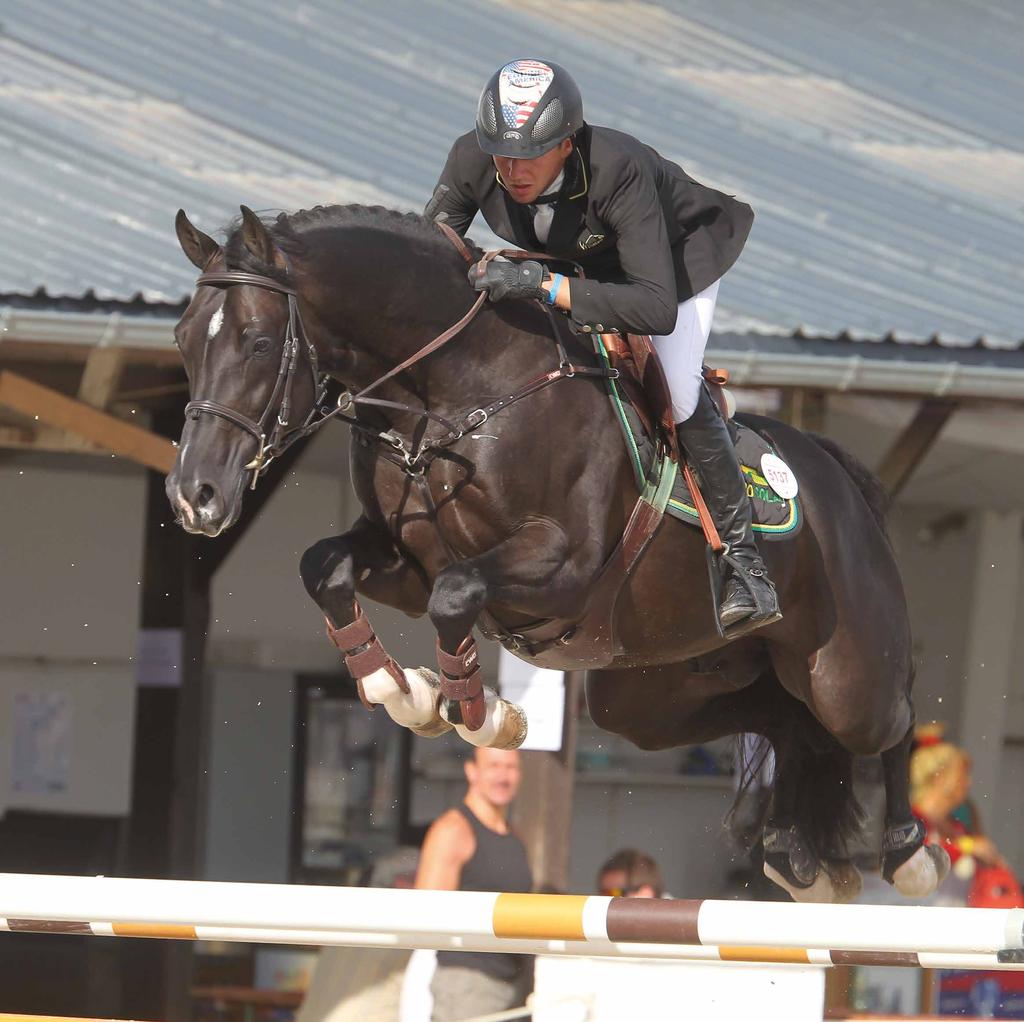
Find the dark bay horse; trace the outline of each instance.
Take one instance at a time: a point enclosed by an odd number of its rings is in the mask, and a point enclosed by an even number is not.
[[[614,603],[614,650],[603,658],[574,644],[573,631],[602,568],[619,543],[638,496],[632,469],[602,379],[561,379],[488,416],[466,413],[484,409],[569,356],[577,366],[597,366],[593,350],[572,338],[560,357],[546,312],[533,302],[486,304],[456,339],[376,386],[384,376],[465,315],[473,300],[463,257],[437,226],[415,215],[351,206],[318,208],[263,221],[246,208],[223,246],[178,214],[178,240],[203,275],[176,332],[192,393],[176,463],[166,483],[169,498],[186,530],[214,536],[235,522],[243,496],[269,455],[315,426],[326,380],[334,380],[355,396],[371,387],[376,397],[356,403],[350,475],[364,512],[347,533],[318,541],[302,556],[301,575],[369,704],[382,703],[396,720],[427,736],[452,728],[475,744],[517,745],[526,729],[520,710],[480,686],[473,629],[480,626],[530,662],[561,669],[589,668],[585,692],[594,721],[645,749],[664,749],[749,731],[767,738],[776,753],[774,788],[764,835],[767,873],[799,900],[839,900],[853,896],[860,880],[844,849],[859,822],[851,771],[854,754],[882,754],[887,802],[882,872],[903,893],[917,897],[932,892],[949,866],[944,851],[925,846],[908,801],[908,758],[914,722],[910,631],[900,577],[884,527],[880,488],[867,471],[834,444],[769,420],[758,420],[800,481],[805,526],[795,540],[763,546],[785,617],[756,633],[728,643],[716,632],[708,586],[702,532],[666,517]],[[415,616],[428,613],[437,631],[441,681],[426,669],[404,670],[388,657],[357,601],[357,593]],[[543,643],[530,641],[538,633],[561,638]]]

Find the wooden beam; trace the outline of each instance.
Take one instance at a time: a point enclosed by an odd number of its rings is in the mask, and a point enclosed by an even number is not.
[[[199,549],[207,540],[188,534],[176,525],[160,474],[148,471],[140,611],[141,629],[173,629],[181,635],[179,685],[140,685],[136,690],[131,810],[125,824],[122,871],[131,877],[201,877],[206,829],[205,815],[208,756],[208,722],[212,681],[205,665],[205,646],[210,614],[210,575],[202,570]],[[185,942],[171,941],[163,948],[154,941],[131,941],[121,957],[122,999],[118,1012],[129,1018],[182,1022],[191,1017],[188,989],[192,980],[192,948]],[[156,428],[170,431],[181,422],[181,409],[162,411],[155,419]]]
[[[0,429],[0,448],[25,448],[33,446],[36,435],[36,431],[26,426],[2,425]]]
[[[33,429],[27,426],[0,426],[0,449],[25,450],[58,453],[91,454],[89,455],[110,457],[110,452],[94,445],[80,437],[60,429],[45,426]]]
[[[933,399],[929,399],[922,402],[912,420],[891,446],[881,462],[876,474],[893,500],[900,493],[933,445],[941,431],[958,406],[955,402]]]
[[[160,472],[165,475],[171,470],[176,456],[174,447],[170,440],[89,406],[60,392],[8,371],[1,371],[0,376],[0,406],[9,408],[31,419],[72,433],[102,448]]]
[[[180,630],[182,643],[180,685],[163,687],[149,685],[137,687],[131,812],[126,824],[123,872],[129,876],[190,878],[201,876],[205,855],[210,706],[213,680],[205,665],[206,639],[210,624],[211,581],[215,572],[297,460],[305,446],[300,441],[272,464],[254,492],[246,492],[239,521],[225,535],[212,539],[190,535],[176,525],[161,476],[148,472],[140,627]],[[160,1018],[168,1022],[185,1022],[192,1017],[188,991],[192,976],[193,946],[184,941],[158,941],[129,941],[121,961],[124,986],[120,1012],[131,1019]],[[167,434],[181,428],[182,406],[156,412],[153,427]]]
[[[558,752],[528,751],[521,754],[522,781],[513,812],[515,826],[526,846],[531,864],[535,889],[544,892],[566,893],[570,885],[571,828],[577,729],[577,704],[585,675],[584,671],[570,671],[565,674],[565,710],[562,748]]]
[[[826,408],[826,393],[821,390],[798,387],[785,389],[782,394],[782,399],[778,417],[782,421],[800,430],[820,433],[824,431]]]
[[[0,339],[0,362],[53,362],[82,364],[87,361],[94,346],[78,343]],[[180,369],[182,365],[181,354],[172,343],[158,347],[119,346],[118,350],[122,351],[128,364]]]
[[[122,391],[116,394],[112,400],[113,404],[123,403],[124,404],[156,398],[169,397],[180,394],[189,394],[189,384],[183,377],[179,382],[156,385]]]
[[[119,387],[127,363],[124,350],[117,347],[108,346],[92,348],[86,361],[78,393],[79,400],[101,410],[105,410]]]

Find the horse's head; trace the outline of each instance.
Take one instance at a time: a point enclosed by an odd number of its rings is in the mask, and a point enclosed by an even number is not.
[[[184,254],[202,271],[193,298],[174,331],[189,382],[190,397],[176,462],[166,482],[167,495],[184,529],[214,537],[237,521],[245,486],[255,479],[290,431],[288,422],[301,426],[316,407],[318,376],[315,351],[299,340],[301,331],[286,258],[259,217],[243,205],[241,224],[225,248],[196,228],[180,210],[175,225]]]

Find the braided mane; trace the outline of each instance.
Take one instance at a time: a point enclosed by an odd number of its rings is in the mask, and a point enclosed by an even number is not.
[[[433,222],[416,213],[401,212],[384,206],[342,205],[315,206],[309,209],[261,216],[275,243],[286,255],[300,258],[308,251],[310,237],[321,232],[363,227],[385,230],[410,239],[427,240],[451,249],[450,245]],[[227,225],[225,249],[229,268],[264,275],[285,282],[288,275],[279,268],[265,264],[248,250],[243,242],[241,217]],[[481,251],[467,239],[468,247],[477,255]]]

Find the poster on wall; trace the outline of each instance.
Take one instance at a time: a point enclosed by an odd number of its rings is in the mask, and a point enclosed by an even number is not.
[[[14,792],[25,795],[62,793],[68,790],[70,783],[72,744],[73,700],[68,692],[16,692],[13,697],[12,732],[12,770],[11,785]]]

